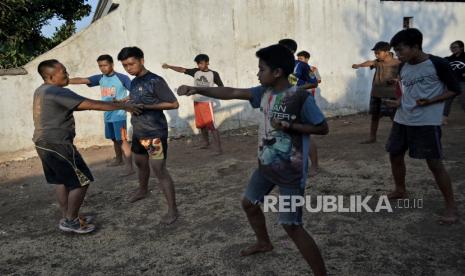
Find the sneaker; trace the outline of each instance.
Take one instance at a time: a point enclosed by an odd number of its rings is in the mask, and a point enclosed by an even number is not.
[[[72,220],[70,220],[66,219],[59,224],[59,229],[65,232],[72,232],[80,234],[84,234],[89,233],[95,230],[95,225],[91,224],[87,224],[83,221],[81,221],[79,217]]]
[[[89,224],[93,221],[94,217],[94,216],[89,215],[85,215],[79,214],[78,216],[81,224]],[[65,220],[65,218],[61,218],[59,222],[60,224],[64,222]]]

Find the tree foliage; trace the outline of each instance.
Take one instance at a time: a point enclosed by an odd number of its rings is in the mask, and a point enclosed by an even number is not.
[[[45,52],[54,47],[75,33],[76,29],[75,22],[90,14],[91,7],[86,0],[0,0],[0,68],[11,68],[24,65],[35,57]],[[44,36],[41,32],[42,27],[48,23],[48,21],[55,17],[64,20],[64,24],[58,27],[52,37],[48,38]]]

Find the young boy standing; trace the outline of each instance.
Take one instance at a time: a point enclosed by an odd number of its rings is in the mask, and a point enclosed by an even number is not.
[[[198,94],[223,100],[234,99],[249,100],[253,108],[260,108],[259,122],[258,167],[252,175],[242,201],[242,205],[251,226],[255,233],[257,240],[256,244],[241,251],[242,257],[257,253],[271,251],[273,248],[266,227],[264,214],[259,205],[264,202],[264,198],[275,186],[279,186],[280,194],[291,197],[304,195],[308,159],[309,134],[317,134],[324,135],[328,133],[328,126],[322,113],[316,105],[313,97],[306,91],[290,84],[287,77],[293,72],[294,64],[294,58],[292,53],[281,45],[273,45],[259,50],[256,54],[259,59],[259,71],[257,75],[262,86],[246,89],[219,87],[199,87],[181,86],[178,90],[178,95],[191,95]],[[298,207],[292,212],[279,212],[279,222],[293,241],[313,271],[314,275],[326,275],[325,265],[318,248],[312,237],[302,226],[302,207]]]
[[[194,103],[195,119],[196,127],[200,130],[204,143],[200,148],[208,148],[210,144],[209,139],[209,132],[210,130],[218,154],[222,154],[222,150],[219,132],[215,126],[213,105],[211,100],[207,97],[198,95],[193,95]],[[209,69],[209,57],[205,54],[198,54],[194,60],[197,64],[197,68],[187,69],[182,67],[169,65],[164,63],[161,68],[173,70],[177,72],[186,74],[194,78],[194,86],[212,87],[216,84],[219,88],[224,86],[218,73]]]
[[[309,64],[296,59],[294,65],[293,72],[289,76],[289,80],[292,85],[301,86],[305,86],[305,88],[313,88],[317,87],[316,83],[317,83],[316,79],[311,77],[312,76]],[[296,41],[292,39],[287,38],[285,39],[281,39],[278,43],[283,46],[290,50],[293,55],[296,53],[298,45]]]
[[[388,42],[381,41],[376,43],[373,49],[376,59],[363,62],[359,64],[353,64],[351,68],[356,69],[363,67],[370,67],[370,69],[375,69],[371,92],[369,113],[372,115],[371,119],[370,136],[368,140],[361,142],[361,144],[368,144],[375,143],[377,138],[377,132],[380,118],[383,116],[387,116],[392,119],[395,113],[395,108],[390,107],[385,104],[385,100],[392,100],[396,98],[396,84],[395,80],[397,77],[400,61],[394,57],[390,50],[391,47]]]
[[[310,71],[310,79],[316,79],[317,83],[321,83],[321,77],[316,67],[309,64],[310,55],[311,54],[306,51],[300,51],[297,55],[297,59],[301,62],[309,65]],[[317,145],[314,139],[310,148],[310,152],[309,154],[311,163],[309,171],[309,176],[314,176],[318,174],[319,170],[318,158]],[[309,89],[312,94],[312,96],[315,96],[316,91],[317,87],[314,87]]]
[[[310,91],[318,86],[317,80],[311,72],[309,64],[298,59],[294,62],[294,68],[293,72],[289,76],[289,82],[293,85],[298,86],[303,89],[310,89]],[[319,170],[317,149],[317,145],[314,141],[310,141],[310,149],[309,153],[310,157],[310,165],[309,176],[314,176],[318,174]],[[297,50],[298,44],[292,39],[287,39],[279,40],[279,44],[284,46],[292,52],[293,56]]]
[[[322,83],[321,82],[321,77],[319,73],[318,68],[315,66],[310,65],[309,61],[310,57],[311,56],[309,52],[305,51],[301,51],[297,53],[297,60],[299,60],[301,62],[308,64],[310,68],[310,72],[311,78],[316,78],[318,84]],[[315,96],[316,91],[317,87],[311,89],[311,91],[312,95]]]
[[[456,77],[460,84],[463,94],[465,89],[465,58],[464,45],[463,41],[459,40],[453,42],[450,46],[450,50],[452,54],[446,58],[449,62],[449,64]],[[445,103],[443,115],[443,124],[446,125],[448,124],[448,118],[454,98],[449,98]],[[465,95],[461,94],[458,98],[463,111],[465,111]]]
[[[78,77],[76,78],[71,78],[69,82],[71,84],[85,84],[90,87],[100,86],[101,94],[101,100],[109,102],[117,100],[121,100],[127,97],[131,82],[128,76],[114,71],[114,67],[113,58],[109,55],[102,55],[97,58],[98,65],[102,74],[95,75],[85,78]],[[105,134],[105,138],[110,139],[113,141],[116,158],[114,162],[110,163],[109,166],[118,166],[123,164],[123,155],[126,166],[126,171],[120,176],[126,176],[135,173],[133,169],[131,152],[127,137],[126,112],[123,110],[118,110],[114,111],[109,111],[104,113]]]
[[[91,172],[73,143],[75,135],[75,124],[73,112],[84,110],[94,110],[109,111],[123,109],[136,115],[140,112],[140,107],[126,103],[115,103],[91,100],[81,96],[64,87],[68,85],[69,80],[67,70],[57,59],[42,61],[38,67],[38,72],[44,80],[43,84],[34,91],[33,108],[34,131],[33,140],[39,157],[42,163],[45,176],[48,183],[56,185],[56,194],[63,218],[59,224],[59,229],[66,232],[72,232],[81,234],[93,232],[96,227],[90,223],[91,218],[80,216],[79,211],[90,183],[94,180]]]
[[[179,106],[177,99],[163,78],[147,70],[144,65],[144,55],[141,49],[137,47],[124,47],[118,55],[118,59],[122,64],[124,68],[130,75],[135,76],[131,83],[131,88],[129,98],[130,102],[141,105],[143,109],[142,115],[131,117],[131,122],[133,126],[132,151],[135,157],[135,162],[138,169],[139,189],[130,197],[130,202],[134,202],[141,199],[145,198],[148,192],[148,185],[150,174],[150,167],[158,179],[158,183],[166,198],[168,207],[168,212],[162,217],[161,222],[165,224],[171,224],[178,218],[178,212],[175,197],[175,193],[173,181],[166,167],[168,145],[167,141],[168,137],[168,126],[163,110],[177,109]]]
[[[389,152],[392,171],[396,189],[387,196],[391,198],[403,198],[407,196],[405,182],[406,168],[404,158],[406,151],[409,150],[409,156],[418,159],[425,159],[429,169],[433,174],[436,182],[442,193],[445,200],[446,208],[445,214],[440,218],[439,223],[455,223],[459,219],[450,178],[442,162],[441,130],[442,116],[444,105],[444,101],[455,96],[460,93],[460,87],[452,72],[447,60],[422,52],[422,34],[419,30],[413,28],[400,31],[391,39],[391,44],[398,58],[402,63],[400,71],[400,78],[403,93],[400,99],[386,101],[390,106],[397,108],[391,132],[385,149]]]

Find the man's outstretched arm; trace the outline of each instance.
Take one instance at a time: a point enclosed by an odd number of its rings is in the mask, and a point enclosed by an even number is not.
[[[125,110],[132,113],[136,115],[139,115],[142,111],[143,107],[141,105],[137,105],[128,103],[116,102],[108,102],[89,99],[85,99],[79,104],[75,110],[77,111],[90,110],[104,111],[121,110]]]
[[[224,100],[240,99],[241,100],[252,100],[252,91],[249,89],[243,89],[227,87],[197,87],[182,85],[177,89],[177,94],[181,96],[188,96],[198,94],[213,98]]]
[[[361,67],[371,67],[375,65],[375,62],[370,60],[366,61],[362,63],[358,64],[353,64],[352,67],[353,69],[357,69]]]
[[[167,110],[178,109],[179,105],[178,101],[173,101],[175,102],[163,102],[149,105],[143,104],[142,107],[145,110]]]
[[[77,78],[70,78],[69,83],[70,84],[87,84],[87,85],[91,83],[91,81],[87,78],[75,77]]]
[[[162,64],[162,68],[165,69],[170,69],[180,73],[185,73],[187,69],[183,67],[177,66],[167,65],[169,64],[166,63]]]

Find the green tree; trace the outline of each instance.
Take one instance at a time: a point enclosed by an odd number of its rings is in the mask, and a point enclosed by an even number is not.
[[[0,0],[0,68],[6,69],[24,65],[35,57],[45,52],[54,47],[75,33],[76,28],[75,22],[90,14],[91,6],[87,4],[87,0]],[[48,21],[55,17],[64,20],[63,25],[57,28],[55,34],[50,38],[44,37],[41,32],[42,27],[47,24]]]

